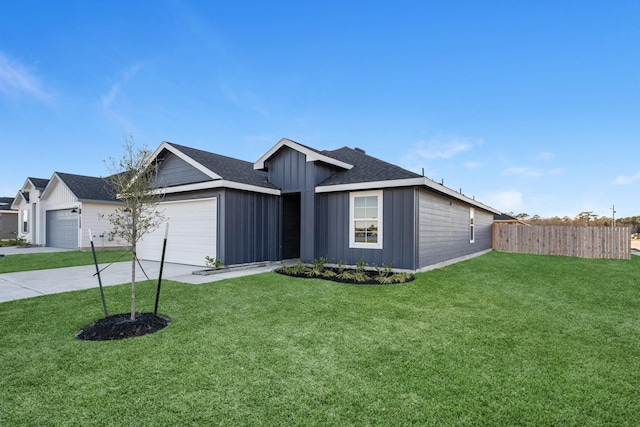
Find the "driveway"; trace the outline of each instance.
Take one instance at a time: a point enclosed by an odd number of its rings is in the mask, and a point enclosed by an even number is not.
[[[37,296],[98,287],[95,265],[0,274],[0,302],[33,297]],[[260,273],[274,270],[278,265],[269,265],[252,268],[231,269],[227,271],[210,275],[193,275],[194,271],[203,270],[203,267],[169,263],[165,263],[163,269],[163,280],[172,280],[192,284],[200,284],[247,275]],[[131,261],[110,264],[100,264],[100,269],[107,268],[100,272],[103,286],[130,283],[131,271]],[[141,261],[142,267],[151,280],[157,280],[160,268],[160,263],[151,261]],[[47,248],[17,248],[15,253],[35,253]],[[138,264],[136,270],[136,280],[146,280],[145,275]],[[8,254],[7,248],[0,248],[0,254]],[[48,252],[54,252],[56,248],[49,248]]]

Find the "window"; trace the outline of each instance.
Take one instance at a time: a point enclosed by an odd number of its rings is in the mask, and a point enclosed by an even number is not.
[[[23,233],[28,233],[28,217],[29,211],[25,209],[25,210],[22,211],[22,229]]]
[[[470,243],[474,243],[475,238],[474,221],[474,208],[470,206],[470,212],[469,210],[470,216],[469,215],[470,232]]]
[[[349,248],[361,248],[382,249],[382,205],[383,191],[378,191],[356,192],[350,194],[350,223],[349,230],[350,234],[349,243]]]

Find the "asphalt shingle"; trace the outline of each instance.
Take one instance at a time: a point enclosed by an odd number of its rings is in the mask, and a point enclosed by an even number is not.
[[[221,177],[225,180],[251,185],[268,188],[277,189],[275,186],[267,181],[267,173],[254,170],[253,163],[209,152],[172,143],[168,143]]]
[[[348,170],[342,170],[337,172],[319,184],[321,186],[348,184],[378,181],[395,180],[417,178],[422,176],[415,173],[368,155],[360,151],[348,147],[344,147],[339,149],[331,151],[323,151],[320,153],[355,166]]]
[[[57,175],[64,183],[76,196],[80,201],[87,200],[112,201],[117,201],[115,196],[116,192],[107,178],[85,176],[56,172]]]

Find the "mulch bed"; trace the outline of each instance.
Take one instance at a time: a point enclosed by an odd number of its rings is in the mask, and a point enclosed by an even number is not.
[[[123,313],[109,316],[98,320],[84,327],[76,334],[76,338],[83,340],[99,341],[108,340],[116,340],[141,336],[159,331],[169,325],[171,321],[170,317],[154,315],[154,313],[136,313],[135,320],[131,321],[131,313]]]
[[[406,283],[415,280],[414,274],[412,275],[404,282],[382,283],[376,279],[377,273],[372,271],[364,271],[367,276],[367,280],[363,281],[357,281],[350,279],[345,279],[335,276],[321,276],[309,275],[305,273],[299,273],[288,271],[284,268],[275,269],[275,272],[281,274],[293,277],[304,278],[308,279],[313,278],[332,281],[346,284],[365,285],[386,285]],[[329,270],[337,274],[341,271],[339,269],[331,267],[325,267],[325,270]]]

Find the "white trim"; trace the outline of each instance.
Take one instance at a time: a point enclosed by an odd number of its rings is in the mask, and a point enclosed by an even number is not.
[[[346,184],[341,184],[325,186],[319,186],[315,187],[315,193],[321,193],[368,190],[385,188],[419,186],[425,186],[432,189],[479,208],[499,215],[501,212],[476,200],[433,181],[425,177],[379,181],[374,181]]]
[[[383,249],[383,190],[374,190],[376,191],[352,192],[349,195],[349,248],[368,249]],[[377,216],[376,221],[378,222],[377,243],[371,243],[355,242],[355,222],[356,221],[355,214],[355,198],[362,197],[366,197],[369,196],[377,196]]]
[[[474,243],[475,241],[475,211],[474,207],[469,207],[469,219],[470,243]]]
[[[78,200],[77,196],[68,186],[64,181],[58,174],[56,171],[53,175],[47,185],[41,194],[40,197],[41,200],[46,200],[51,192],[54,191],[55,182],[59,182],[71,194]]]
[[[184,153],[174,146],[169,142],[163,141],[156,151],[152,155],[149,162],[152,162],[160,153],[164,149],[166,149],[180,158],[198,170],[202,172],[208,176],[213,179],[222,179],[222,177]]]
[[[264,169],[264,165],[265,161],[278,151],[281,147],[286,146],[305,155],[307,162],[319,161],[346,169],[352,169],[353,165],[341,161],[321,154],[315,151],[303,146],[296,142],[283,137],[279,142],[275,145],[266,153],[257,160],[254,164],[254,169],[259,170]]]
[[[208,181],[192,184],[187,184],[178,186],[159,188],[157,191],[163,194],[168,194],[200,190],[223,188],[228,188],[254,192],[279,196],[282,192],[278,189],[273,189],[225,180],[219,179],[221,180]]]

